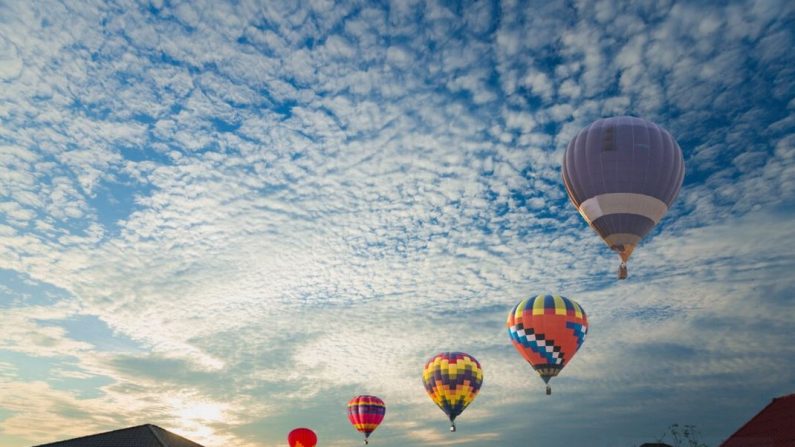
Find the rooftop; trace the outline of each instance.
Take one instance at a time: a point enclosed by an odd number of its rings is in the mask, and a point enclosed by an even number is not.
[[[795,397],[795,393],[776,398],[722,443],[720,447],[786,447],[795,445]]]
[[[152,424],[141,425],[62,441],[39,445],[34,447],[203,447],[203,446]]]

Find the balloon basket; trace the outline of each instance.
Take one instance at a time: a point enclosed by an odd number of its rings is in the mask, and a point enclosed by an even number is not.
[[[628,269],[626,263],[621,263],[619,267],[618,274],[618,279],[622,280],[627,278],[628,276]]]

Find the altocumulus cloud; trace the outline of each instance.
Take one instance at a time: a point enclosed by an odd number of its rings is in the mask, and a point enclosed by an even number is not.
[[[795,61],[791,52],[795,11],[790,1],[689,2],[325,2],[8,2],[0,4],[0,174],[0,441],[18,446],[153,421],[208,445],[276,446],[293,425],[313,425],[326,445],[346,445],[356,438],[344,417],[344,403],[355,393],[378,393],[391,408],[376,436],[380,445],[522,445],[528,438],[550,445],[630,445],[654,439],[670,422],[693,423],[715,444],[772,397],[795,387],[791,341],[795,198]],[[688,170],[681,196],[661,226],[637,251],[630,281],[614,282],[615,261],[569,204],[560,180],[560,160],[568,140],[590,121],[617,113],[644,116],[671,130],[684,150]],[[503,327],[506,313],[517,300],[547,290],[577,298],[592,318],[589,339],[548,399],[535,376],[511,348]],[[469,351],[483,363],[486,376],[482,394],[461,418],[456,437],[447,436],[443,416],[425,396],[418,379],[423,361],[434,352],[452,349]]]

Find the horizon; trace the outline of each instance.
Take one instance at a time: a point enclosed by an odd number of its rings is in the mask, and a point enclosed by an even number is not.
[[[795,3],[781,0],[711,2],[523,1],[422,2],[418,1],[156,1],[0,3],[0,446],[37,445],[151,422],[205,446],[282,447],[293,427],[309,427],[318,434],[320,447],[363,442],[345,415],[347,402],[359,393],[379,396],[386,404],[386,418],[370,437],[371,447],[432,446],[548,445],[633,446],[658,440],[672,424],[693,424],[709,446],[717,446],[776,397],[795,393],[795,348],[792,343],[795,276]],[[562,156],[573,136],[594,121],[616,115],[646,118],[671,133],[684,153],[684,184],[668,212],[635,249],[626,281],[615,279],[619,260],[570,203],[561,175]],[[516,303],[539,294],[557,294],[576,300],[588,314],[588,337],[545,395],[545,384],[512,346],[505,320]],[[421,374],[428,358],[445,351],[467,352],[483,366],[483,388],[449,433],[447,417],[426,395]]]

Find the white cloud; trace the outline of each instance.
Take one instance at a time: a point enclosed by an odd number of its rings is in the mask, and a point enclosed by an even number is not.
[[[14,43],[5,39],[0,36],[0,68],[0,79],[7,82],[19,76],[22,70],[23,63],[16,46]]]
[[[550,99],[554,93],[554,87],[545,73],[541,72],[529,72],[524,79],[524,84],[529,87],[532,92],[546,99]]]
[[[6,315],[14,328],[0,338],[3,348],[44,360],[73,356],[75,369],[61,372],[60,378],[105,377],[114,382],[96,389],[102,396],[87,399],[42,382],[23,380],[20,366],[5,360],[0,402],[15,415],[0,422],[4,432],[35,442],[50,441],[48,433],[77,434],[71,414],[80,414],[88,431],[141,423],[139,414],[153,414],[206,444],[274,445],[277,438],[252,442],[238,430],[269,417],[293,420],[298,409],[317,404],[325,415],[336,395],[366,388],[389,398],[396,415],[384,432],[390,445],[513,442],[521,421],[504,415],[506,409],[549,405],[551,415],[598,407],[605,415],[635,416],[644,406],[617,404],[614,389],[636,396],[651,388],[668,392],[656,402],[668,406],[717,389],[733,388],[754,369],[758,353],[745,360],[734,355],[746,348],[725,338],[755,335],[755,350],[782,341],[781,303],[747,297],[792,265],[789,226],[773,214],[795,200],[791,118],[784,113],[792,74],[778,46],[792,40],[784,2],[733,3],[724,7],[663,3],[656,7],[600,2],[488,5],[485,1],[457,11],[437,4],[394,2],[386,8],[322,2],[155,5],[158,16],[143,8],[4,6],[0,28],[1,203],[0,267],[64,289],[71,296],[54,306],[12,308]],[[628,283],[613,283],[615,260],[566,200],[559,169],[564,147],[580,128],[604,115],[643,114],[670,129],[682,142],[688,164],[687,183],[662,232],[639,247]],[[508,345],[503,326],[506,309],[527,294],[555,290],[576,296],[591,314],[594,332],[555,387],[564,400],[544,400],[543,387]],[[445,349],[471,350],[487,367],[485,391],[463,417],[473,428],[464,439],[443,437],[436,430],[444,418],[419,387],[419,369],[425,357]],[[146,352],[103,354],[62,328],[41,322],[92,314]],[[737,326],[734,334],[702,322],[735,323],[740,314],[775,328],[765,335]],[[674,382],[664,383],[648,362],[625,363],[632,356],[660,356]],[[135,367],[163,361],[185,375],[163,378]],[[336,445],[351,434],[333,423],[325,440]],[[104,193],[131,197],[127,206],[104,205]],[[778,389],[773,375],[755,384],[758,394]],[[779,109],[749,93],[768,88]],[[773,370],[786,379],[792,351]],[[702,355],[698,368],[675,356]],[[637,425],[657,434],[651,415]]]

